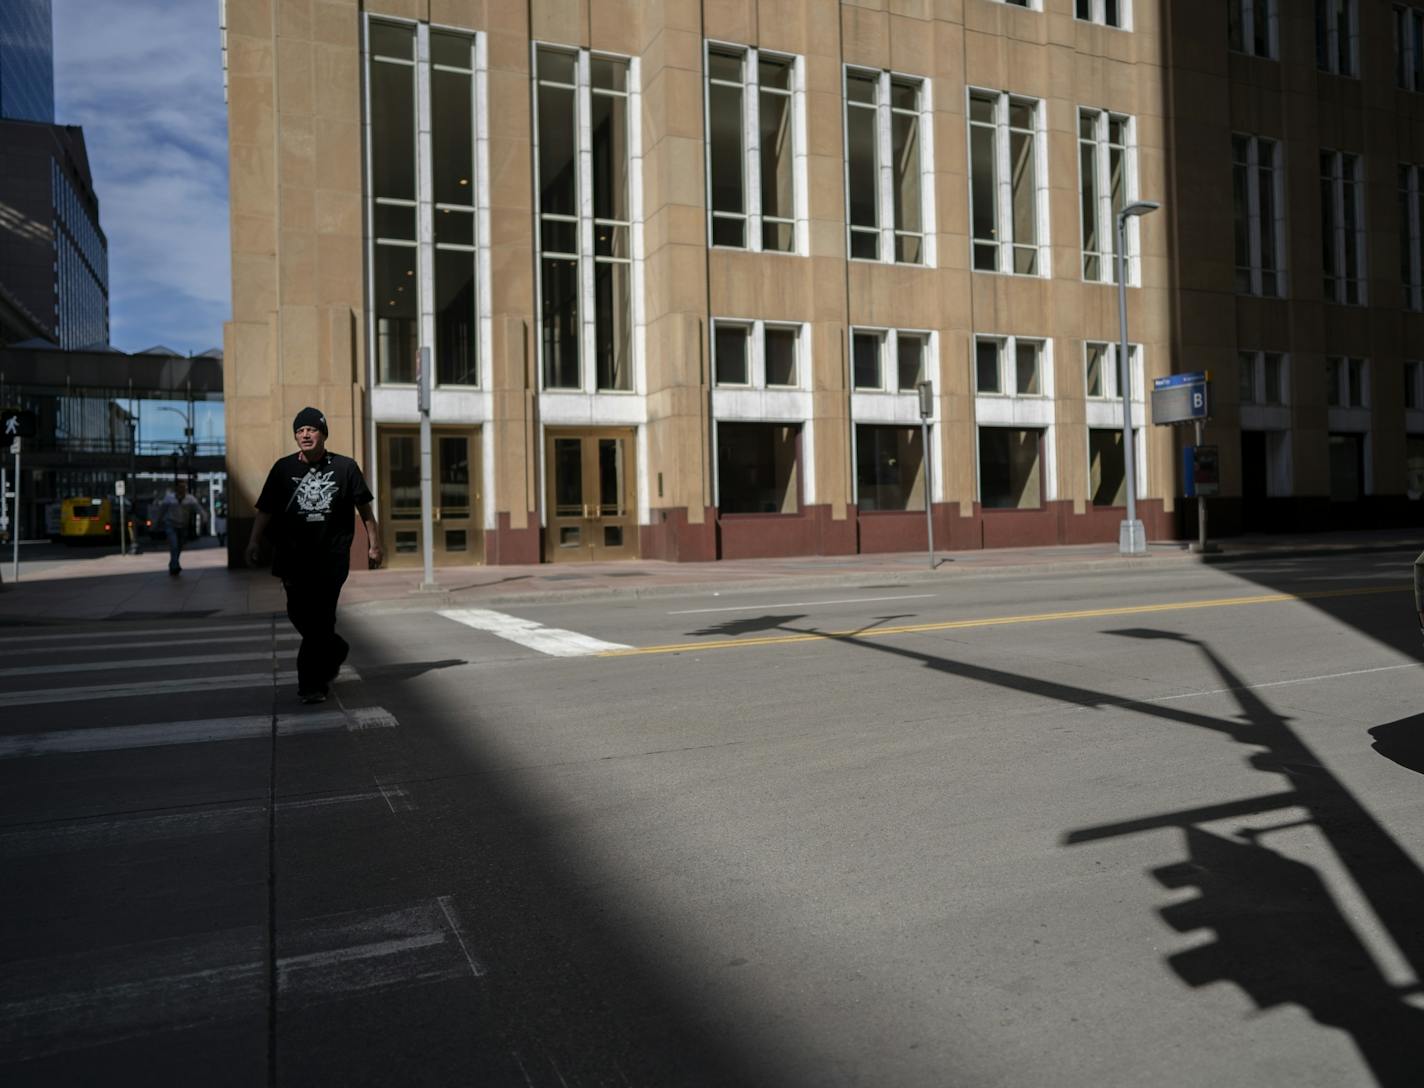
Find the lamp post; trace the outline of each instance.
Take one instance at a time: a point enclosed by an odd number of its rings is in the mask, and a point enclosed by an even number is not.
[[[1116,215],[1115,257],[1120,319],[1119,384],[1123,402],[1123,446],[1127,498],[1126,517],[1120,527],[1120,555],[1141,555],[1146,553],[1146,537],[1143,523],[1137,518],[1135,448],[1132,418],[1131,382],[1126,295],[1126,262],[1125,257],[1127,220],[1158,210],[1160,204],[1150,201],[1136,201],[1122,208]]]

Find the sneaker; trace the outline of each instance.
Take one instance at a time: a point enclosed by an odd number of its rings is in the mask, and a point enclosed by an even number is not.
[[[327,690],[323,688],[309,690],[299,691],[299,698],[302,703],[307,704],[314,704],[324,702],[328,696]]]

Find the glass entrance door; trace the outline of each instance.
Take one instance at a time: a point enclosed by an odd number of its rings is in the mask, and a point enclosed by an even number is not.
[[[432,433],[433,555],[436,566],[456,566],[483,562],[483,544],[478,431],[437,429]],[[423,562],[421,513],[419,434],[413,431],[383,429],[380,434],[380,487],[382,533],[388,566],[399,568],[420,567]]]
[[[633,435],[632,431],[552,432],[546,438],[547,510],[545,560],[552,562],[607,560],[638,557],[638,534],[633,485]]]

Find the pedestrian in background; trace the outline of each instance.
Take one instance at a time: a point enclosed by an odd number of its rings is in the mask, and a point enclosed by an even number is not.
[[[350,649],[335,630],[336,610],[342,586],[348,575],[355,520],[358,513],[366,531],[369,566],[378,568],[384,560],[378,525],[371,508],[372,495],[355,460],[327,450],[328,424],[321,412],[309,406],[297,414],[292,425],[298,451],[275,461],[256,503],[256,516],[246,554],[248,565],[258,565],[262,537],[268,536],[273,546],[272,574],[281,579],[286,593],[288,617],[302,638],[297,661],[299,697],[306,703],[322,702]]]
[[[202,511],[196,497],[188,493],[186,481],[181,479],[175,482],[174,488],[166,493],[153,520],[163,529],[169,548],[169,576],[177,576],[181,571],[180,556],[194,516]]]

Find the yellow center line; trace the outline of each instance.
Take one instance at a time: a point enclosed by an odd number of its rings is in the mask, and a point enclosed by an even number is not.
[[[1387,586],[1256,595],[1153,604],[945,621],[921,624],[838,631],[774,635],[732,639],[716,639],[605,651],[597,656],[623,657],[790,644],[819,641],[870,638],[951,630],[1082,619],[1128,616],[1199,609],[1233,607],[1394,593],[1411,592],[1410,586]]]

